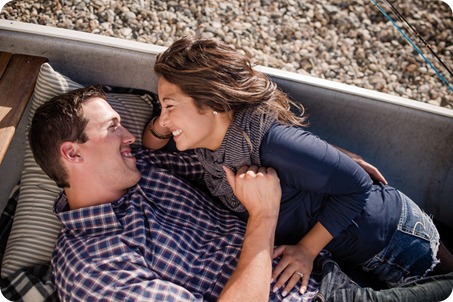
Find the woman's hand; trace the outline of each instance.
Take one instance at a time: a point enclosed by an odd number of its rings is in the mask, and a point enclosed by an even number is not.
[[[313,267],[313,262],[316,255],[313,257],[310,251],[299,244],[300,245],[283,245],[276,248],[273,254],[273,258],[282,257],[272,272],[272,279],[277,280],[273,289],[273,293],[279,289],[287,282],[286,286],[283,290],[282,295],[286,296],[298,282],[302,278],[302,284],[299,290],[300,294],[305,293]]]
[[[364,160],[360,157],[354,158],[355,157],[351,157],[354,161],[362,167],[370,176],[374,181],[377,181],[387,185],[388,183],[384,177],[377,168]]]
[[[382,174],[377,168],[366,161],[360,156],[347,150],[337,146],[333,145],[331,145],[348,156],[352,159],[360,166],[369,174],[373,181],[377,181],[387,185],[388,183]]]
[[[314,260],[321,250],[332,240],[332,236],[322,224],[318,221],[306,235],[299,241],[297,245],[283,245],[274,249],[273,258],[274,259],[280,256],[281,258],[275,267],[272,273],[272,279],[277,281],[274,286],[273,291],[275,291],[283,286],[287,281],[287,284],[283,290],[282,294],[286,296],[302,277],[302,284],[299,290],[301,294],[305,293],[313,267]]]

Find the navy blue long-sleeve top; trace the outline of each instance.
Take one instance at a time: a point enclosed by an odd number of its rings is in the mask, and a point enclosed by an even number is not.
[[[282,200],[276,234],[276,244],[295,244],[319,221],[334,238],[326,247],[338,261],[350,264],[360,264],[373,256],[385,247],[396,228],[401,212],[401,199],[396,189],[380,184],[374,184],[367,173],[349,157],[316,136],[301,128],[275,124],[269,130],[263,139],[260,149],[261,162],[263,166],[272,167],[277,171],[282,187]]]

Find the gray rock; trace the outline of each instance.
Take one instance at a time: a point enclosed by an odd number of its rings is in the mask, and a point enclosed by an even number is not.
[[[434,71],[378,9],[367,0],[356,0],[353,5],[347,1],[308,0],[304,1],[289,0],[281,1],[263,0],[259,1],[237,0],[230,1],[194,0],[131,0],[127,1],[109,0],[72,0],[44,1],[23,0],[7,2],[0,13],[0,18],[84,31],[127,39],[134,39],[141,42],[168,46],[181,36],[188,34],[220,39],[228,43],[251,58],[253,64],[259,64],[354,85],[449,108],[453,108],[453,93],[439,78]],[[453,22],[452,13],[447,4],[440,1],[415,0],[398,3],[397,7],[404,16],[419,32],[448,67],[453,70]],[[426,57],[453,87],[453,78],[422,43],[410,32],[405,24],[397,20],[397,24],[418,46]]]

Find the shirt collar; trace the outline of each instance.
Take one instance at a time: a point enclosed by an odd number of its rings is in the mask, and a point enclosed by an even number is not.
[[[106,229],[111,230],[121,228],[121,224],[117,217],[115,210],[122,209],[121,205],[125,202],[125,196],[130,195],[127,194],[118,200],[111,203],[107,203],[83,208],[72,210],[70,210],[66,195],[63,191],[57,198],[54,207],[54,212],[64,226],[66,228],[70,230],[81,230],[89,232],[98,230],[101,231]]]

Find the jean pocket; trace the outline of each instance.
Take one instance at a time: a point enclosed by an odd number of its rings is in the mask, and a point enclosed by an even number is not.
[[[402,212],[397,228],[401,232],[429,241],[435,240],[438,233],[433,222],[429,216],[425,213],[409,198],[405,195],[399,191],[399,193],[402,199]]]

